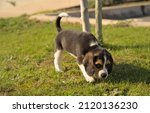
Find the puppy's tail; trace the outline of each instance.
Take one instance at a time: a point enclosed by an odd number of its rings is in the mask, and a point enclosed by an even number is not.
[[[63,12],[59,14],[56,20],[56,27],[58,32],[60,32],[62,29],[60,25],[61,18],[64,17],[68,17],[69,15],[67,13]]]

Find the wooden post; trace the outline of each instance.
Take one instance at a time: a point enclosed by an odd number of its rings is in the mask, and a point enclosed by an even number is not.
[[[90,26],[89,19],[88,6],[88,1],[86,0],[80,0],[80,6],[81,10],[80,8],[81,12],[81,16],[82,24],[82,28],[83,32],[90,32]]]
[[[96,36],[97,37],[100,44],[103,45],[103,41],[102,28],[102,0],[95,0],[95,16],[96,22],[95,26]]]

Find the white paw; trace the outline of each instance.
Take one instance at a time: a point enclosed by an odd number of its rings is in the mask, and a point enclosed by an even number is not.
[[[61,69],[56,69],[56,72],[58,72],[62,73],[64,71]]]
[[[89,83],[95,82],[95,79],[92,77],[88,76],[85,78],[87,82],[91,82]]]

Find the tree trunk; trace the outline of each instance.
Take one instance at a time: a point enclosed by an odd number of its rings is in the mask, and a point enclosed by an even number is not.
[[[82,30],[85,32],[90,32],[90,25],[89,20],[88,7],[88,1],[86,0],[80,0],[80,9],[81,7],[80,11],[81,9],[81,14],[82,26]]]
[[[95,26],[96,36],[97,37],[100,44],[103,45],[103,41],[102,32],[102,0],[95,0],[95,14],[96,22]]]

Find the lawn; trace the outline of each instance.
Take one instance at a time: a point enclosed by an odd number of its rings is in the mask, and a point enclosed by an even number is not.
[[[118,25],[116,26],[103,26],[103,34],[105,46],[112,54],[115,62],[112,74],[105,80],[95,84],[86,82],[73,57],[65,53],[63,57],[63,67],[65,71],[64,73],[56,73],[53,64],[54,44],[54,40],[57,33],[55,27],[55,22],[43,22],[32,20],[28,20],[26,16],[21,16],[23,17],[4,19],[0,19],[0,95],[97,95],[126,95],[150,95],[150,27],[134,27]],[[64,29],[70,29],[81,30],[81,25],[77,24],[63,23],[62,25]],[[94,33],[94,28],[92,28],[92,33]]]

